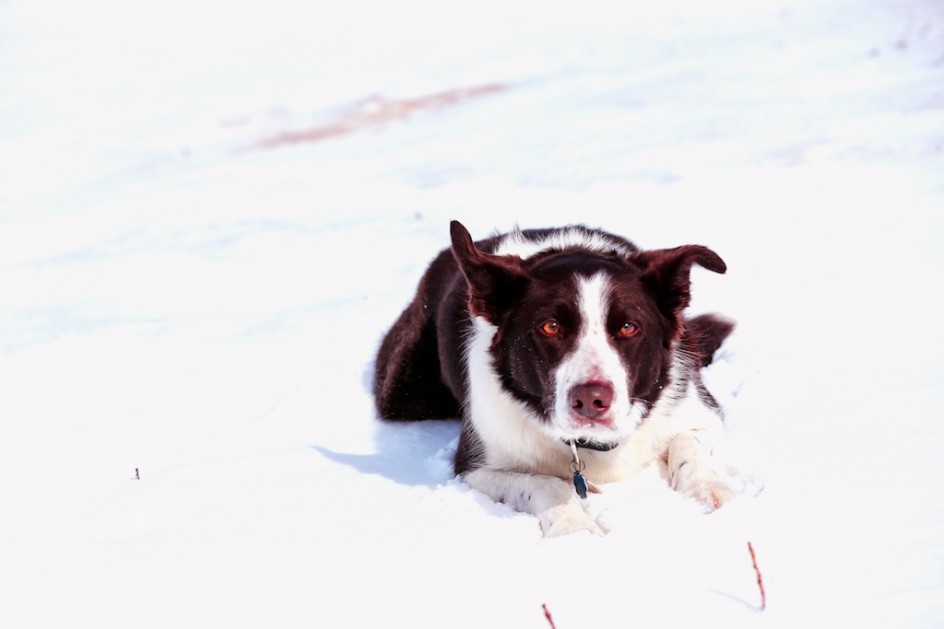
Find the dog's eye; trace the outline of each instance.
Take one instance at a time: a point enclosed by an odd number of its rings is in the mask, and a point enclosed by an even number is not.
[[[618,333],[620,337],[630,337],[635,336],[639,332],[640,328],[636,324],[627,322],[623,324]]]
[[[547,336],[555,336],[561,333],[561,326],[557,321],[553,319],[549,319],[543,323],[540,327],[542,333]]]

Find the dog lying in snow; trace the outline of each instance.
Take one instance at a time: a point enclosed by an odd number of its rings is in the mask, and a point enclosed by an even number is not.
[[[380,416],[391,421],[462,417],[462,428],[453,468],[470,486],[514,508],[537,516],[546,537],[586,530],[602,535],[601,526],[587,514],[578,496],[583,487],[620,480],[658,459],[666,462],[672,488],[715,509],[733,497],[735,491],[712,470],[711,458],[722,429],[722,410],[703,384],[699,373],[731,331],[734,324],[713,314],[687,319],[682,315],[690,300],[690,271],[694,263],[719,274],[727,268],[715,251],[693,244],[670,249],[643,251],[622,237],[580,226],[515,232],[474,243],[464,225],[451,223],[452,249],[441,252],[422,278],[415,297],[383,339],[375,364],[374,394]]]

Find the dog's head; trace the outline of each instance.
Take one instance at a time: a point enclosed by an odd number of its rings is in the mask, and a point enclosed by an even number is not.
[[[727,270],[722,259],[708,248],[692,245],[663,250],[627,252],[615,246],[611,251],[573,247],[546,251],[523,259],[513,255],[492,255],[476,248],[467,230],[458,221],[451,224],[453,253],[467,281],[470,313],[487,321],[497,329],[490,350],[494,368],[506,390],[532,410],[540,430],[551,437],[565,441],[576,440],[585,447],[609,450],[634,430],[667,385],[675,347],[684,329],[682,312],[690,301],[690,269],[696,263],[719,274]]]

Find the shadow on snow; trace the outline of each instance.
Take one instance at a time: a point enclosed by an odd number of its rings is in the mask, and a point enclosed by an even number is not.
[[[376,422],[377,427],[374,437],[377,452],[366,454],[338,452],[318,445],[310,446],[327,459],[350,467],[362,473],[382,476],[403,485],[435,487],[448,482],[453,478],[452,461],[459,433],[459,422],[450,420],[431,420],[410,422]]]

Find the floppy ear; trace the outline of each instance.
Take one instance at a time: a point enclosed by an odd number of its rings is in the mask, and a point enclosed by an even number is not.
[[[452,242],[452,251],[460,269],[467,281],[469,289],[469,307],[472,314],[484,317],[492,323],[497,324],[501,315],[524,291],[528,283],[528,278],[521,265],[521,259],[516,256],[498,256],[485,253],[476,248],[469,233],[463,225],[457,221],[452,221],[450,227]]]
[[[637,254],[631,261],[642,269],[641,280],[652,292],[660,309],[673,325],[674,331],[672,341],[678,340],[684,328],[682,312],[690,303],[690,270],[695,263],[711,271],[723,274],[726,270],[726,264],[716,253],[707,247],[696,245],[687,245],[670,249],[644,251]]]

